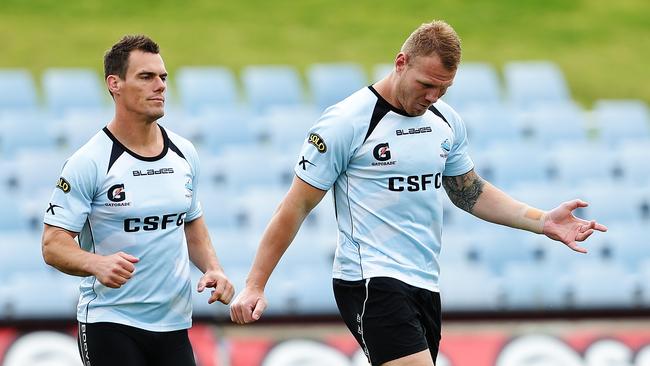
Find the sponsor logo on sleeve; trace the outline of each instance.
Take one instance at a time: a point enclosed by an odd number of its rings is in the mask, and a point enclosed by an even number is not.
[[[310,133],[308,138],[308,142],[311,144],[316,147],[319,153],[324,153],[327,151],[327,147],[322,137],[315,133]]]
[[[303,156],[300,162],[297,164],[301,165],[303,170],[307,170],[307,164],[311,165],[312,166],[317,166],[308,160]]]
[[[62,177],[60,177],[56,185],[56,187],[60,189],[65,193],[69,193],[71,188],[71,186],[69,182],[65,179]]]
[[[54,217],[55,215],[55,208],[61,208],[63,207],[55,204],[49,203],[49,206],[47,210],[46,209],[46,213],[51,213]]]

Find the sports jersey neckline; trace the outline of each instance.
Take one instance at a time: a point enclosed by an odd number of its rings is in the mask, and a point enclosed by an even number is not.
[[[381,96],[377,90],[371,85],[367,87],[374,93],[381,103],[385,105],[389,109],[394,112],[403,116],[408,117],[420,117],[418,116],[414,116],[410,115],[405,111],[401,109],[397,108],[388,102],[385,98]]]
[[[147,157],[140,155],[129,149],[118,140],[110,131],[106,126],[102,129],[107,136],[124,151],[139,160],[151,162],[160,160],[166,155],[170,145],[168,136],[165,130],[162,126],[158,125],[162,134],[163,140],[163,148],[160,154],[156,156],[151,157]]]

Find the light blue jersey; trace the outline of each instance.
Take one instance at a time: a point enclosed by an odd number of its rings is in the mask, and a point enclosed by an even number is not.
[[[422,116],[411,117],[393,107],[369,86],[355,93],[341,102],[327,109],[310,131],[294,171],[300,179],[321,190],[333,189],[339,232],[332,277],[350,281],[382,276],[395,278],[413,286],[438,292],[439,263],[438,258],[440,252],[443,214],[443,200],[442,176],[455,176],[465,174],[473,168],[473,163],[467,152],[467,141],[464,123],[455,111],[440,99]]]
[[[163,151],[157,157],[142,157],[127,149],[105,128],[68,159],[63,169],[44,218],[44,223],[78,233],[78,239],[83,250],[103,255],[109,255],[121,251],[139,258],[133,277],[119,289],[105,287],[94,276],[84,277],[79,288],[81,292],[76,318],[83,323],[113,322],[153,331],[169,331],[189,328],[191,324],[191,289],[188,253],[183,224],[202,216],[202,210],[197,198],[197,183],[199,175],[199,164],[197,154],[191,143],[175,134],[166,131],[161,127],[164,143]]]

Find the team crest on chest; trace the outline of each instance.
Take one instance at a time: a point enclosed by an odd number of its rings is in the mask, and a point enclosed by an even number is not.
[[[440,145],[442,152],[440,155],[440,157],[445,158],[447,158],[451,149],[451,145],[450,144],[449,139],[445,139]]]

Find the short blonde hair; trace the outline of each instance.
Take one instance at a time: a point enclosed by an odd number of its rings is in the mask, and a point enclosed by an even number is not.
[[[419,56],[427,56],[434,54],[439,56],[445,68],[449,70],[456,70],[460,62],[461,56],[461,44],[460,39],[454,29],[447,23],[441,20],[435,20],[431,22],[422,24],[407,38],[400,51],[412,58]]]

